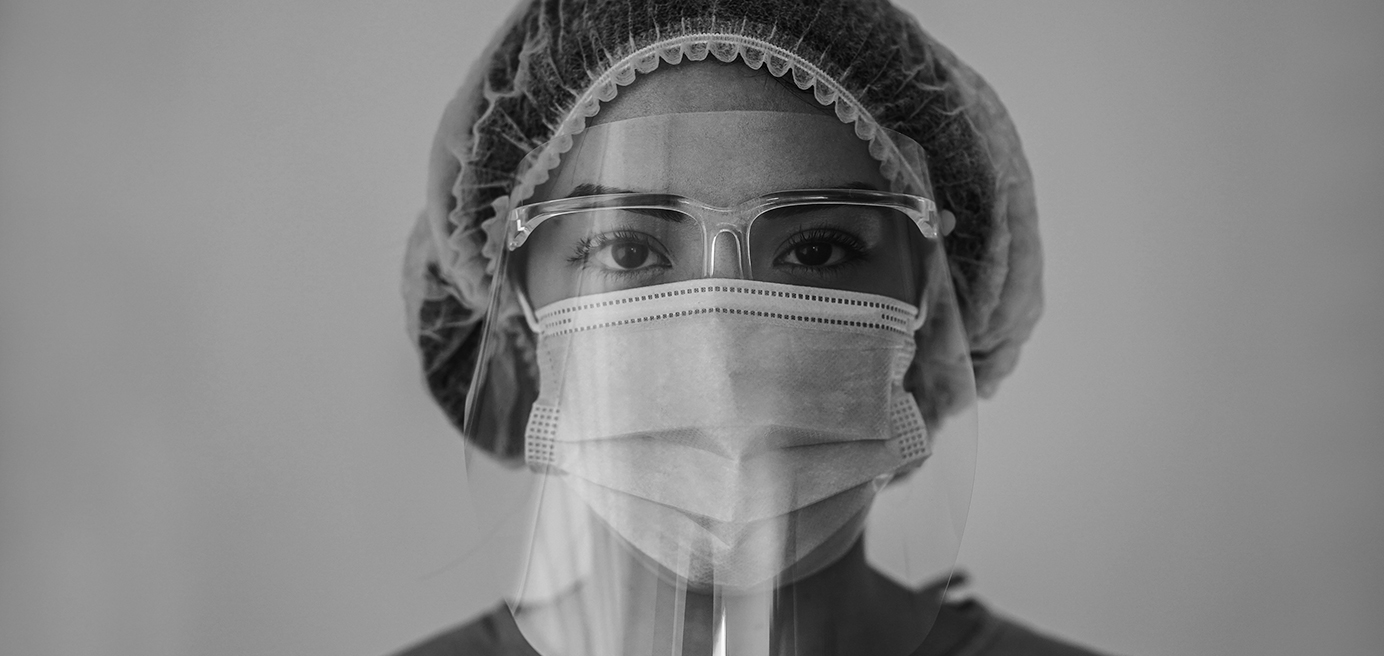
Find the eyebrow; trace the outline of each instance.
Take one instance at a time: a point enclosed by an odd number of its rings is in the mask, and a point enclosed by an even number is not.
[[[639,192],[592,183],[582,183],[573,188],[575,189],[564,198],[572,198],[596,195],[613,194],[627,194]],[[829,189],[855,190],[880,191],[877,186],[863,182],[851,182],[824,188]]]
[[[803,206],[792,206],[780,208],[775,211],[780,218],[798,215],[813,212],[819,206],[805,205]],[[827,189],[881,191],[874,185],[863,182],[851,182],[843,184],[823,188]]]
[[[597,195],[637,193],[630,190],[621,189],[593,183],[582,183],[573,188],[575,189],[564,198],[572,198]]]
[[[565,198],[575,198],[587,196],[610,194],[630,194],[638,192],[591,183],[583,183],[576,186]],[[628,208],[623,211],[647,216],[676,223],[685,222],[689,217],[679,212],[672,210],[663,210],[644,208]]]
[[[830,189],[853,190],[882,191],[875,185],[863,182],[852,182],[826,188]]]
[[[640,192],[593,183],[580,183],[564,198],[575,198],[589,196],[611,194],[632,194]],[[626,208],[624,211],[675,223],[683,223],[689,219],[687,215],[674,210],[662,210],[646,208]],[[863,182],[850,182],[823,188],[830,189],[880,191],[875,185]],[[814,207],[808,206],[794,207],[790,206],[778,210],[780,216],[791,216],[813,211]]]

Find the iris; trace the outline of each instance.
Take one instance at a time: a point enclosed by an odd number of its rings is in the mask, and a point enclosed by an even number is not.
[[[648,259],[649,251],[648,247],[644,245],[635,243],[625,243],[614,246],[612,250],[612,256],[615,262],[621,267],[627,269],[632,269],[637,268],[644,264]]]

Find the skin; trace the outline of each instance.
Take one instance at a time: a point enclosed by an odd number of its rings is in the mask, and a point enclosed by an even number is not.
[[[602,166],[605,148],[589,147],[578,134],[571,151],[529,202],[564,198],[590,184],[637,192],[673,193],[724,208],[767,194],[786,190],[862,185],[886,191],[889,187],[863,142],[849,126],[833,120],[814,122],[810,132],[791,126],[733,133],[689,135],[662,150],[632,148],[619,152],[621,167]],[[869,568],[859,541],[845,556],[787,586],[755,595],[723,597],[728,608],[765,609],[759,617],[752,610],[738,615],[749,620],[727,628],[728,653],[774,653],[806,655],[860,653],[909,654],[929,631],[936,607]],[[795,92],[764,75],[741,66],[701,62],[662,68],[625,88],[593,118],[592,125],[676,113],[728,111],[769,111],[832,116],[809,95]],[[591,260],[599,267],[619,267],[610,250],[589,256],[584,266],[572,266],[572,245],[581,235],[556,225],[544,225],[524,244],[520,266],[525,292],[536,308],[592,289]],[[684,654],[712,654],[714,638],[714,594],[686,591]],[[916,302],[918,287],[912,276],[900,275],[884,281],[876,293]],[[656,590],[647,602],[677,597],[672,584],[651,567],[635,590]],[[736,250],[718,248],[710,277],[737,277],[741,272]],[[870,238],[878,242],[908,238],[899,234],[877,234]],[[954,220],[949,212],[942,212],[942,230],[949,231]],[[685,275],[700,278],[704,270]],[[671,653],[667,644],[658,653]]]
[[[528,202],[615,191],[676,194],[719,207],[729,207],[766,194],[788,190],[838,187],[886,190],[890,187],[863,141],[809,95],[792,91],[766,75],[746,68],[704,62],[670,67],[640,79],[595,115],[591,127],[648,116],[723,111],[762,111],[800,114],[817,120],[792,120],[742,129],[665,133],[651,131],[648,139],[631,143],[599,139],[586,132],[575,136],[573,148]],[[521,250],[523,284],[534,308],[577,295],[702,277],[733,278],[745,276],[738,249],[729,235],[716,235],[715,257],[708,273],[701,260],[702,236],[690,223],[642,239],[657,245],[620,241],[630,230],[592,229],[589,222],[553,220],[541,225]],[[922,248],[899,249],[896,244],[919,239],[913,227],[874,213],[813,217],[812,230],[754,242],[754,277],[767,281],[874,293],[916,303],[919,295],[915,264],[910,258]],[[631,268],[630,248],[652,250]],[[674,242],[695,242],[695,248],[674,248]],[[696,257],[675,258],[679,252],[696,253]]]

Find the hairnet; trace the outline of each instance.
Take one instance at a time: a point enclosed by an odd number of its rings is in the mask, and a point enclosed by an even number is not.
[[[517,8],[489,46],[444,114],[432,150],[426,204],[408,244],[404,285],[410,332],[419,348],[429,390],[455,425],[461,426],[468,387],[477,361],[494,267],[501,246],[500,225],[524,157],[543,144],[572,135],[625,85],[665,64],[713,59],[763,69],[813,95],[876,149],[886,131],[896,131],[922,145],[937,205],[956,215],[956,227],[945,239],[978,391],[987,397],[1016,363],[1019,351],[1041,312],[1041,256],[1031,178],[1015,129],[999,99],[982,78],[924,32],[912,17],[883,0],[529,0]],[[507,381],[509,426],[480,447],[505,460],[522,461],[522,430],[537,384],[533,337],[516,311],[491,317],[500,323],[506,370],[489,374]],[[946,403],[947,390],[933,388],[915,365],[911,387],[924,407]],[[927,358],[927,327],[918,334],[920,360]]]

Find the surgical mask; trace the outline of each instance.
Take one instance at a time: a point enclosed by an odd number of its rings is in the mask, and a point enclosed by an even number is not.
[[[616,533],[654,561],[702,586],[748,587],[771,581],[853,522],[855,537],[874,493],[896,473],[918,465],[930,453],[926,429],[913,396],[903,389],[903,377],[916,352],[912,335],[923,319],[912,305],[883,296],[745,280],[702,279],[562,300],[535,311],[541,386],[526,431],[526,459],[532,467],[550,468]],[[854,540],[836,540],[841,549]]]

